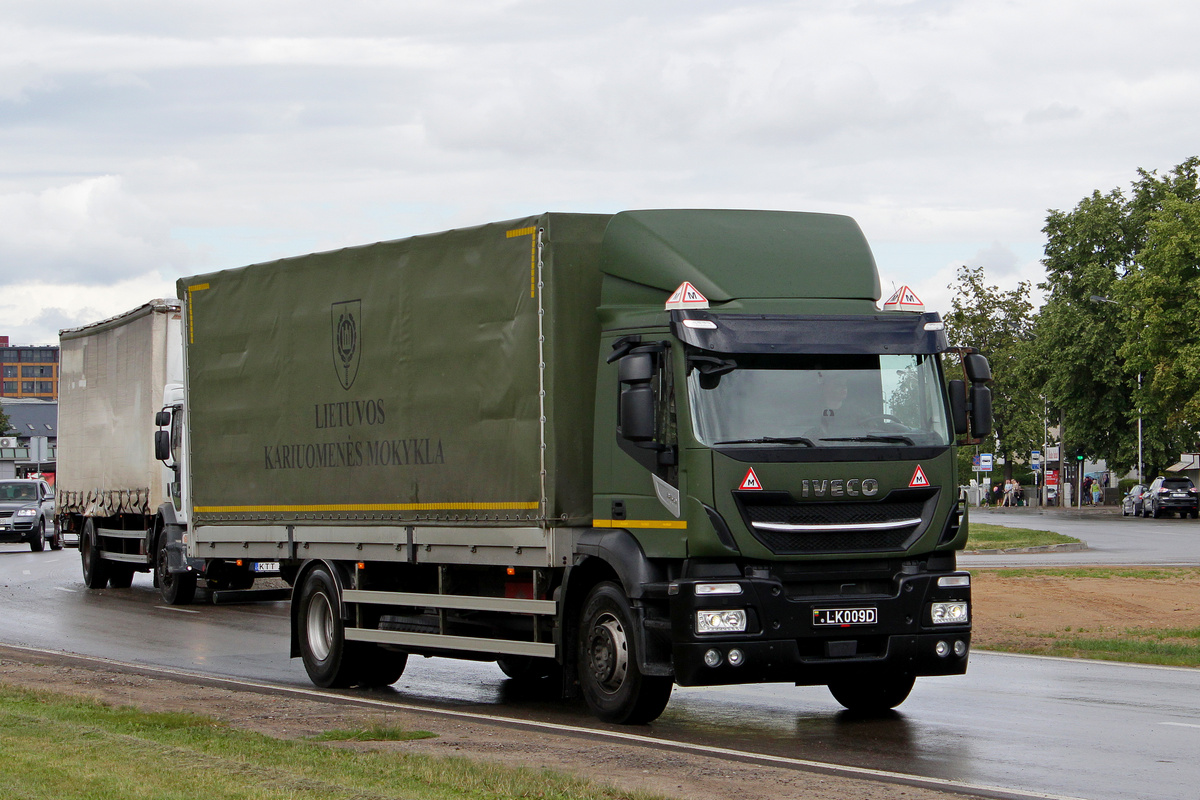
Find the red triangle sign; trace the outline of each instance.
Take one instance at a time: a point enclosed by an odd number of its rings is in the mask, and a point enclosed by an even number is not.
[[[709,308],[709,302],[690,282],[685,281],[669,297],[665,306],[665,310],[678,310],[692,308]]]
[[[929,487],[930,483],[921,466],[918,464],[909,485],[910,488],[915,487]]]
[[[763,488],[757,476],[751,467],[746,474],[741,484],[738,488],[740,490],[762,490]]]

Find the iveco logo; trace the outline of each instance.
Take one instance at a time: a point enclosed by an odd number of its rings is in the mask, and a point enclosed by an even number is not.
[[[875,479],[856,479],[842,480],[802,480],[802,497],[874,496],[879,492],[879,482]]]
[[[361,346],[360,321],[361,300],[332,303],[331,311],[332,315],[333,360],[340,384],[347,390],[354,384],[359,365]]]

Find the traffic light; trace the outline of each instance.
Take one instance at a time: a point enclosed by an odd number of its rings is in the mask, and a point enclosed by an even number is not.
[[[1084,459],[1084,453],[1083,449],[1077,449],[1075,452],[1075,460],[1082,462]]]

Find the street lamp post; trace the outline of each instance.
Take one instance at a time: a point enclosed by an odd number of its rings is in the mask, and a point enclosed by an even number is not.
[[[1138,465],[1137,474],[1139,483],[1144,483],[1143,462],[1143,458],[1142,409],[1139,404],[1138,410],[1137,424],[1138,440]],[[1107,297],[1098,295],[1090,295],[1089,301],[1097,304],[1104,303],[1116,305],[1121,305]],[[1139,372],[1137,379],[1138,381],[1138,392],[1140,397],[1142,382],[1142,373]]]

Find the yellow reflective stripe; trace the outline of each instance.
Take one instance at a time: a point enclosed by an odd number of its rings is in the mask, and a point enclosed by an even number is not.
[[[531,292],[530,297],[534,298],[536,294],[536,250],[537,240],[535,235],[531,242]],[[515,238],[528,235],[533,236],[537,231],[537,227],[528,227],[519,229],[506,231],[506,238]]]
[[[194,343],[194,332],[192,310],[192,292],[206,290],[211,287],[208,283],[192,285],[187,288],[188,300],[188,322],[189,344]]]
[[[624,520],[598,519],[594,521],[593,526],[599,528],[641,528],[664,529],[687,529],[687,521],[663,520]]]
[[[193,511],[197,513],[265,513],[294,512],[302,513],[321,512],[387,511],[490,510],[537,510],[541,505],[537,502],[510,502],[488,503],[463,502],[459,503],[366,504],[294,505],[232,506],[194,506]]]

